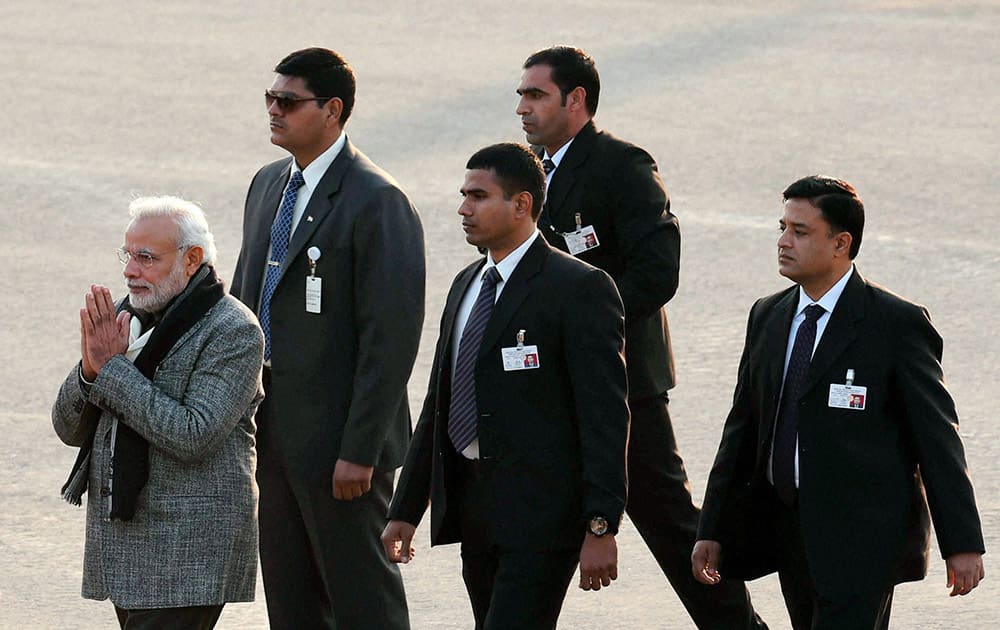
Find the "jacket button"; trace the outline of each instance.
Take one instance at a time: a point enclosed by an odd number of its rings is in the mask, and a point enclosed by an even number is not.
[[[111,493],[110,488],[106,487],[102,487],[100,490],[100,495],[103,497],[107,497],[111,495]]]

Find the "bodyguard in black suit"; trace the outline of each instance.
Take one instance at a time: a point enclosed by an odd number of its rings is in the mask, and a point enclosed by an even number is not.
[[[447,297],[428,392],[389,511],[391,520],[382,537],[388,555],[394,562],[409,562],[414,531],[430,501],[432,545],[462,542],[463,573],[478,629],[554,628],[574,567],[580,563],[580,588],[598,590],[617,578],[616,534],[626,499],[625,455],[628,427],[621,299],[606,273],[551,248],[538,234],[536,201],[544,194],[544,177],[538,159],[523,145],[500,144],[479,151],[468,161],[460,213],[468,241],[489,253],[458,274]]]
[[[942,342],[925,309],[865,280],[852,264],[863,238],[864,208],[853,187],[841,180],[811,175],[787,188],[778,249],[779,272],[797,285],[756,302],[751,310],[735,395],[709,482],[692,562],[695,576],[706,584],[718,584],[722,575],[751,579],[777,571],[794,628],[850,630],[887,627],[894,584],[925,577],[929,551],[928,502],[953,595],[968,595],[984,576],[982,532],[953,402],[945,385],[941,366]]]
[[[593,59],[580,49],[560,46],[536,52],[526,60],[518,93],[521,97],[516,109],[529,142],[535,145],[549,173],[548,191],[539,224],[542,234],[554,246],[606,271],[614,280],[624,302],[626,321],[626,356],[632,421],[628,452],[629,494],[627,513],[698,627],[725,630],[764,626],[754,612],[744,585],[736,581],[729,582],[717,593],[694,581],[688,568],[700,511],[693,503],[687,476],[676,442],[667,405],[667,393],[676,383],[665,307],[678,287],[680,238],[677,218],[670,212],[667,194],[653,158],[643,149],[597,129],[592,120],[598,106],[600,81]]]
[[[272,141],[293,156],[265,166],[255,176],[247,194],[243,241],[231,292],[258,313],[266,336],[264,379],[266,398],[258,412],[261,561],[270,622],[274,628],[398,629],[410,627],[399,568],[386,560],[379,539],[392,491],[394,469],[401,465],[411,428],[406,386],[417,353],[424,308],[424,258],[422,229],[417,213],[395,181],[353,146],[342,130],[354,105],[354,72],[336,52],[315,48],[294,52],[277,65],[275,82],[266,93]]]

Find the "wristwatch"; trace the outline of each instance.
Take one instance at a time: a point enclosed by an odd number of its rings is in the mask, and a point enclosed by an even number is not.
[[[605,535],[610,531],[608,522],[606,518],[602,516],[598,516],[594,515],[588,522],[588,531],[593,535],[597,537],[601,537]]]

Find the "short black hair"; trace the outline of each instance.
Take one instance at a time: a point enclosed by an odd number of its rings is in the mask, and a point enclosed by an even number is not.
[[[820,175],[811,175],[797,180],[786,188],[783,193],[784,200],[795,199],[805,199],[814,207],[820,210],[824,218],[830,225],[833,232],[847,231],[851,236],[852,242],[848,257],[853,260],[858,254],[862,240],[865,216],[863,202],[852,185],[841,179]]]
[[[467,170],[492,170],[504,194],[504,198],[508,200],[521,192],[528,192],[532,198],[531,216],[536,220],[540,214],[545,192],[545,174],[540,160],[527,146],[517,143],[501,143],[488,146],[478,151],[471,156],[466,165]]]
[[[551,79],[560,88],[561,102],[565,106],[567,95],[577,87],[583,87],[586,93],[586,107],[591,117],[595,115],[598,107],[600,88],[600,78],[593,58],[582,49],[568,46],[554,46],[534,53],[528,57],[523,66],[525,70],[536,65],[546,65],[552,68]]]
[[[303,79],[307,88],[318,97],[338,98],[344,103],[339,120],[341,127],[345,124],[352,112],[355,100],[356,80],[353,69],[339,53],[326,48],[312,47],[290,53],[275,66],[274,72],[284,75]],[[317,102],[318,107],[326,102]]]

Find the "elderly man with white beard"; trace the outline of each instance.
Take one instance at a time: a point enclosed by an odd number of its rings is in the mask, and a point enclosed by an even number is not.
[[[52,411],[54,429],[63,443],[81,448],[62,496],[79,506],[84,492],[88,493],[82,594],[85,598],[112,601],[121,628],[213,628],[226,602],[253,601],[257,566],[257,499],[254,413],[262,397],[260,376],[264,339],[254,314],[226,293],[214,270],[216,245],[200,207],[175,197],[137,198],[129,207],[131,218],[119,254],[129,295],[115,304],[107,287],[92,285],[80,313],[82,358],[62,385]]]

